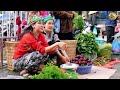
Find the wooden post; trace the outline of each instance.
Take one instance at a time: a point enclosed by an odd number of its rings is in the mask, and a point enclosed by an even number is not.
[[[0,60],[1,68],[3,68],[3,39],[0,39]]]

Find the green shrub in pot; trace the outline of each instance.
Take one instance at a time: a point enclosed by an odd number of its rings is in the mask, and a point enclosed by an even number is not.
[[[83,54],[88,56],[91,55],[96,54],[98,52],[99,46],[95,39],[96,36],[91,32],[89,32],[85,34],[81,33],[77,34],[75,38],[77,41],[77,54],[79,55]]]

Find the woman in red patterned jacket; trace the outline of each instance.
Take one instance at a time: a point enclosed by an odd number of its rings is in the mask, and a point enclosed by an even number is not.
[[[39,67],[41,63],[45,63],[48,59],[49,55],[49,53],[55,53],[55,52],[58,47],[64,50],[66,47],[66,43],[62,42],[57,42],[54,44],[50,46],[48,46],[48,44],[44,36],[41,32],[43,31],[44,26],[42,20],[40,18],[36,18],[24,31],[22,35],[21,34],[21,39],[17,47],[16,48],[14,55],[13,63],[14,67],[14,71],[21,71],[20,74],[21,75],[25,76],[29,76],[29,72],[33,72],[34,70],[35,74],[38,70],[38,66]]]

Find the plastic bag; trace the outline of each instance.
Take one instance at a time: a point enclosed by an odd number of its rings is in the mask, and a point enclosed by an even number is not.
[[[87,32],[91,32],[90,27],[88,27],[84,30]]]
[[[117,38],[113,40],[112,45],[112,52],[115,54],[119,54],[120,52],[120,42],[118,38]]]
[[[55,32],[58,33],[60,32],[60,19],[54,19],[54,24]]]
[[[84,34],[88,34],[87,33],[84,29],[82,33]]]
[[[115,32],[118,33],[119,31],[117,27],[115,27]]]
[[[115,31],[117,34],[120,30],[120,23],[117,23],[117,26],[115,27]]]
[[[93,29],[93,32],[96,36],[97,34],[97,30],[95,26]]]
[[[83,31],[82,33],[86,34],[87,32],[91,32],[90,27],[88,27],[84,30]]]

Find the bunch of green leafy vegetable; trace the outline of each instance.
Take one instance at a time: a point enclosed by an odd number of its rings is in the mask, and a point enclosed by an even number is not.
[[[78,75],[80,75],[73,70],[69,69],[67,69],[66,72],[67,73],[70,75],[70,79],[78,79]]]
[[[98,43],[97,43],[95,38],[96,38],[95,34],[91,33],[93,32],[89,32],[85,34],[81,33],[77,34],[75,38],[77,41],[77,54],[83,54],[88,55],[92,55],[98,52],[99,47]]]
[[[46,64],[44,68],[42,70],[38,75],[35,75],[31,78],[34,79],[71,79],[74,78],[72,79],[76,78],[69,75],[71,74],[67,73],[62,72],[62,71],[59,67],[54,65],[50,63],[49,63],[47,64]]]
[[[82,16],[77,14],[75,14],[75,16],[73,20],[73,26],[75,29],[79,29],[81,33],[84,29],[84,20]]]
[[[98,57],[104,56],[105,57],[109,58],[110,60],[112,52],[112,50],[111,52],[112,46],[108,44],[107,44],[103,47],[105,48],[100,48],[98,52]]]

